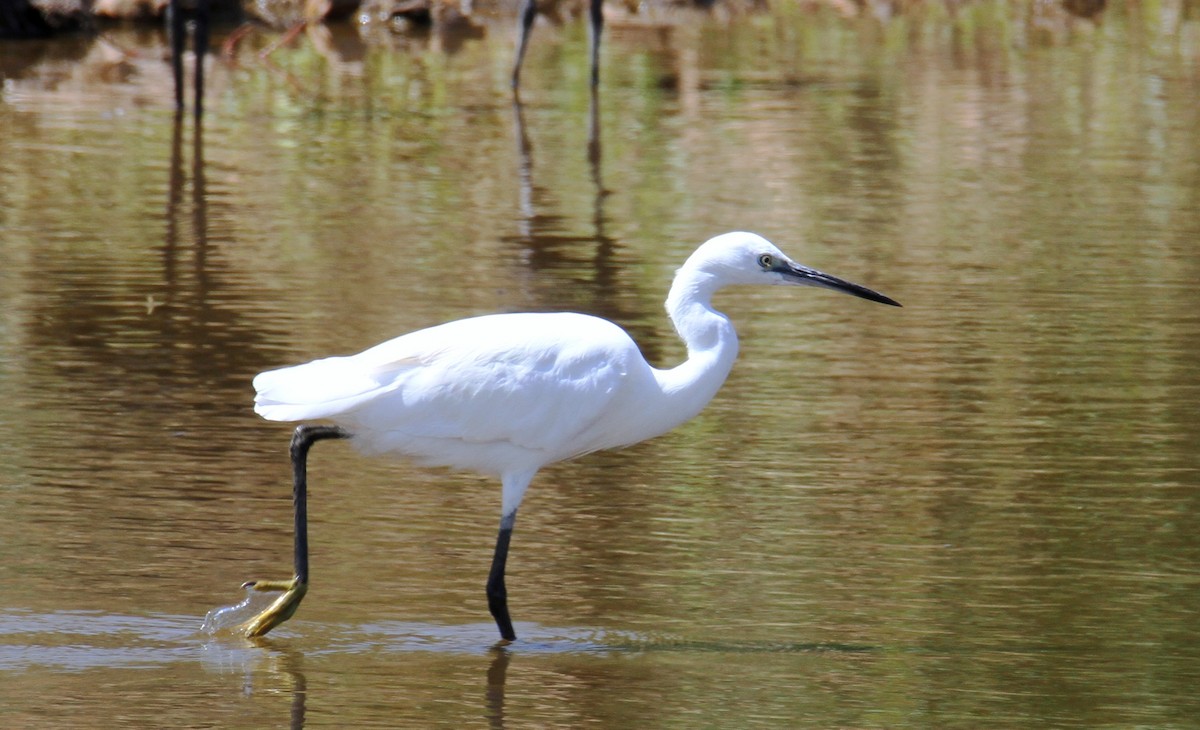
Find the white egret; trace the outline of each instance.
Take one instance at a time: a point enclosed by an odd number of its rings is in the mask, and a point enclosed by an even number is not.
[[[255,590],[284,590],[278,601],[242,626],[247,635],[262,635],[292,615],[308,587],[305,466],[308,447],[319,439],[348,438],[364,453],[396,453],[422,464],[448,466],[501,477],[501,522],[486,590],[490,610],[505,641],[516,639],[506,601],[505,564],[517,511],[534,474],[543,466],[594,451],[630,445],[662,434],[695,416],[715,396],[735,361],[739,343],[729,318],[712,308],[711,297],[725,286],[743,284],[804,285],[826,288],[897,307],[898,302],[870,289],[795,263],[769,241],[753,233],[735,232],[718,236],[701,245],[677,272],[666,301],[666,311],[687,348],[687,360],[672,369],[658,369],[647,363],[629,334],[608,320],[577,313],[496,314],[460,320],[407,334],[349,357],[334,357],[262,373],[254,379],[256,412],[272,421],[330,419],[338,426],[298,426],[292,442],[296,508],[296,573],[292,580],[246,583]]]

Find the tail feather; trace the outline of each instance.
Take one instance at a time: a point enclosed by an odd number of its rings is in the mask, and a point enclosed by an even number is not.
[[[378,379],[362,373],[360,368],[349,366],[347,357],[332,357],[299,365],[263,372],[254,378],[253,385],[256,390],[255,411],[264,418],[274,421],[293,421],[335,417],[376,396],[386,385]]]

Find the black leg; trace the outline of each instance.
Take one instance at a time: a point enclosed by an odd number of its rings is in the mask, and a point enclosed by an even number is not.
[[[169,21],[169,30],[175,91],[175,100],[176,110],[184,109],[183,53],[185,42],[185,22],[179,0],[170,0],[168,9]]]
[[[498,535],[492,564],[487,583],[487,594],[489,609],[496,622],[503,640],[512,641],[516,639],[507,605],[507,595],[505,583],[505,571],[507,556],[515,518],[515,512],[502,518]]]
[[[590,23],[591,32],[590,36],[591,46],[591,85],[594,89],[598,85],[599,77],[599,52],[603,23],[602,0],[590,0]]]
[[[302,583],[307,583],[309,573],[307,523],[307,494],[306,465],[308,452],[314,442],[321,440],[350,438],[350,433],[336,426],[320,426],[300,425],[295,431],[290,446],[290,453],[293,467],[294,483],[294,556],[295,578]]]
[[[518,47],[512,75],[511,85],[515,89],[519,87],[519,80],[521,69],[527,46],[530,32],[538,11],[536,0],[523,0],[522,6],[519,18],[520,25]]]
[[[248,637],[264,636],[272,629],[293,616],[307,592],[309,575],[307,527],[307,489],[306,466],[308,452],[314,442],[321,440],[348,438],[352,435],[339,427],[301,425],[295,430],[290,447],[294,478],[294,578],[284,581],[251,581],[243,584],[243,588],[248,588],[258,591],[283,591],[282,595],[260,613],[241,625],[240,630]]]
[[[194,116],[201,117],[203,109],[204,81],[204,61],[209,49],[210,21],[210,0],[197,0],[195,14],[195,26],[193,42],[195,53],[195,93]]]

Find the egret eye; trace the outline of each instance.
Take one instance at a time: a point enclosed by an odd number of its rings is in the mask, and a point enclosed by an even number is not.
[[[758,262],[761,267],[766,270],[772,269],[775,263],[773,257],[769,254],[761,254],[758,258]]]

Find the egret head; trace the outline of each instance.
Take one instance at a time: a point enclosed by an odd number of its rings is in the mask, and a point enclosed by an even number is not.
[[[766,284],[811,286],[830,289],[873,301],[895,306],[901,306],[895,300],[868,288],[796,263],[771,242],[756,234],[747,232],[732,232],[715,237],[703,244],[689,259],[685,266],[694,266],[712,276],[722,284]]]

